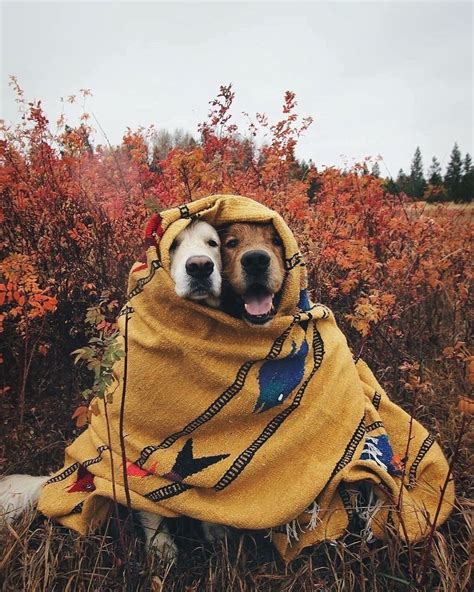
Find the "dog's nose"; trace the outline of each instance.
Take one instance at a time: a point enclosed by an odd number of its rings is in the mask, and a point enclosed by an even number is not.
[[[212,273],[214,269],[214,263],[209,257],[205,256],[191,256],[186,262],[185,266],[187,274],[195,278],[205,278],[209,277]]]
[[[244,269],[249,273],[257,274],[267,270],[270,264],[270,258],[269,254],[265,251],[261,250],[255,250],[251,251],[247,251],[242,257],[241,260],[241,264]]]

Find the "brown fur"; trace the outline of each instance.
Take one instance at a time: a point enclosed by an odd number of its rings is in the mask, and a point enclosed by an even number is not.
[[[248,251],[255,250],[262,250],[268,253],[271,259],[267,277],[266,285],[269,291],[274,294],[279,292],[282,286],[285,274],[284,259],[284,251],[281,241],[272,224],[240,223],[234,223],[219,232],[221,240],[221,248],[223,267],[223,277],[236,294],[243,295],[248,287],[241,263],[242,256]],[[237,244],[233,247],[235,240]]]

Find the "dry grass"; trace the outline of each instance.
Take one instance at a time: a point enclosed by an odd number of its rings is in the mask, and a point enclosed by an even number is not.
[[[441,223],[445,219],[465,224],[466,223],[470,223],[474,221],[474,202],[465,203],[445,202],[439,202],[431,203],[424,201],[417,201],[409,205],[408,212],[410,216],[418,217],[419,215],[432,217]]]
[[[432,565],[424,582],[416,587],[411,583],[408,548],[395,539],[368,545],[355,535],[347,535],[345,539],[333,544],[322,544],[286,566],[275,555],[269,543],[261,533],[248,534],[234,533],[227,539],[212,548],[203,545],[196,523],[179,521],[177,539],[182,552],[177,565],[166,565],[146,556],[140,541],[133,537],[131,527],[126,528],[127,552],[124,556],[114,534],[114,524],[109,526],[108,532],[81,537],[39,518],[26,517],[20,525],[3,535],[1,565],[4,591],[32,590],[117,591],[143,591],[147,590],[212,592],[230,590],[245,592],[264,591],[344,591],[357,590],[378,591],[437,590],[448,592],[467,590],[470,574],[468,547],[470,535],[467,506],[464,501],[456,510],[449,524],[436,534],[432,551]],[[421,560],[424,548],[421,543],[410,550],[417,565]]]
[[[367,543],[354,531],[335,543],[326,543],[304,553],[289,565],[282,563],[263,533],[233,532],[227,540],[213,547],[203,544],[199,524],[190,520],[169,521],[176,534],[181,553],[178,564],[170,566],[146,556],[141,540],[123,514],[125,547],[119,541],[116,523],[111,523],[106,531],[81,537],[39,516],[27,516],[22,522],[0,536],[0,586],[3,591],[122,591],[161,590],[165,592],[276,591],[403,591],[416,590],[454,592],[470,589],[472,524],[472,508],[467,500],[472,483],[470,472],[472,465],[466,434],[455,464],[455,478],[458,496],[457,505],[448,521],[435,535],[430,549],[425,541],[409,547],[394,537],[384,542]],[[457,406],[457,393],[455,383],[448,371],[439,364],[425,372],[430,385],[416,410],[416,417],[437,434],[448,457],[452,456],[461,421]],[[38,473],[58,465],[62,454],[62,433],[51,430],[45,436],[45,447],[35,451],[34,441],[48,421],[54,422],[55,410],[51,404],[27,416],[29,424],[18,438],[22,446],[11,440],[10,459],[17,458],[13,469]],[[421,566],[426,552],[428,556],[427,570],[421,582]],[[410,401],[403,395],[395,395],[397,402],[406,408]],[[12,427],[16,420],[12,406],[10,419]],[[68,437],[75,437],[70,429]]]

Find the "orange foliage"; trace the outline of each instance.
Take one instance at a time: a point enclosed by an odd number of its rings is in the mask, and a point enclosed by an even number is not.
[[[333,307],[357,354],[384,357],[384,366],[398,367],[404,358],[420,351],[435,358],[445,347],[453,344],[466,327],[469,282],[472,277],[470,263],[471,222],[431,211],[427,213],[407,203],[405,197],[387,195],[382,181],[365,173],[362,165],[345,171],[332,168],[322,170],[299,163],[294,156],[298,141],[312,121],[298,118],[294,93],[286,92],[280,121],[272,123],[259,113],[242,134],[232,120],[233,88],[224,86],[212,104],[208,120],[199,126],[200,141],[193,147],[172,149],[159,163],[152,159],[151,130],[127,130],[119,146],[92,146],[89,118],[85,113],[77,127],[69,127],[61,116],[58,133],[53,133],[39,101],[27,103],[17,83],[13,80],[22,117],[21,124],[4,128],[0,151],[1,220],[5,231],[0,297],[9,319],[4,355],[6,362],[21,354],[21,315],[48,317],[41,339],[48,357],[59,351],[70,351],[85,343],[84,318],[87,308],[96,305],[105,289],[113,300],[123,300],[127,271],[141,249],[142,231],[151,209],[158,210],[215,193],[231,193],[249,196],[279,211],[296,234],[307,261],[312,297]],[[24,270],[13,279],[13,265]],[[256,138],[264,136],[264,144],[258,148]]]

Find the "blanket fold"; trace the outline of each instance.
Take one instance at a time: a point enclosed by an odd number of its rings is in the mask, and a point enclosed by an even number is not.
[[[388,398],[369,369],[361,360],[356,363],[330,309],[308,301],[305,265],[294,236],[277,213],[246,197],[215,195],[163,212],[148,237],[146,260],[131,267],[128,298],[119,318],[122,347],[127,336],[127,356],[114,366],[114,383],[109,390],[109,402],[95,400],[90,425],[66,450],[64,467],[47,482],[38,507],[43,513],[82,533],[103,523],[110,511],[114,490],[119,503],[126,504],[119,432],[120,405],[125,397],[124,431],[127,474],[133,508],[172,517],[184,516],[246,529],[272,529],[272,539],[282,556],[288,561],[307,545],[341,536],[356,513],[364,519],[370,536],[384,538],[388,527],[413,540],[423,537],[429,529],[440,500],[440,490],[448,474],[448,464],[433,437]],[[286,276],[278,312],[269,326],[253,327],[220,311],[177,297],[169,272],[169,249],[177,234],[197,217],[217,226],[240,221],[273,223],[285,246]],[[437,522],[445,521],[453,503],[453,486],[450,482]],[[107,428],[105,404],[109,420],[110,438]]]

